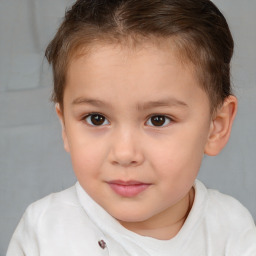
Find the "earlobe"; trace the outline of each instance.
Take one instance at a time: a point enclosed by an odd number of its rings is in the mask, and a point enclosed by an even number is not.
[[[235,96],[231,95],[225,99],[223,104],[216,112],[211,123],[211,125],[207,142],[205,146],[205,154],[212,156],[217,155],[224,147],[227,143],[230,136],[232,126],[237,110],[237,99]]]
[[[57,114],[61,124],[62,130],[62,136],[64,147],[64,148],[67,152],[71,151],[69,149],[69,145],[67,137],[65,125],[63,112],[62,111],[60,108],[60,107],[59,103],[56,103],[55,108]]]

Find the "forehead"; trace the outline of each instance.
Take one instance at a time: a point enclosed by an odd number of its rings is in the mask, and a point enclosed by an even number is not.
[[[84,64],[89,63],[95,66],[104,65],[109,66],[109,60],[111,59],[113,65],[114,63],[114,68],[122,67],[125,65],[129,66],[129,63],[140,60],[145,67],[149,66],[152,61],[162,67],[166,65],[171,65],[182,66],[183,69],[190,70],[195,76],[197,79],[195,65],[187,58],[184,55],[172,38],[164,39],[158,38],[154,38],[151,40],[140,39],[137,41],[127,37],[127,41],[116,42],[108,41],[110,42],[98,41],[86,45],[82,45],[71,54],[67,71],[67,76],[70,72],[70,68],[74,62],[79,62]]]
[[[87,78],[102,79],[104,75],[110,77],[111,74],[115,74],[113,78],[118,76],[118,72],[125,70],[125,73],[130,73],[131,77],[137,77],[137,78],[148,75],[148,78],[152,77],[157,78],[157,74],[163,76],[172,70],[175,71],[174,76],[178,76],[178,72],[186,72],[193,76],[193,80],[197,79],[194,65],[190,62],[180,58],[180,53],[173,42],[169,40],[163,40],[159,41],[151,41],[138,44],[123,44],[108,44],[99,42],[88,47],[81,47],[73,57],[70,62],[67,72],[67,85],[69,79],[72,78],[75,72],[76,76],[79,69],[86,74]],[[77,68],[83,66],[84,70]]]
[[[205,97],[205,93],[198,84],[195,72],[194,66],[189,63],[185,63],[180,60],[174,47],[165,42],[160,45],[146,43],[135,48],[127,47],[123,45],[115,45],[111,44],[99,45],[92,47],[89,52],[77,55],[70,63],[67,78],[66,91],[63,96],[68,93],[71,98],[70,101],[75,101],[80,98],[90,96],[89,98],[96,99],[100,96],[104,100],[114,103],[121,99],[129,99],[129,101],[120,101],[118,106],[125,105],[139,105],[140,101],[156,102],[160,99],[173,98],[183,103],[185,98],[188,104],[194,100],[191,95],[196,93]]]

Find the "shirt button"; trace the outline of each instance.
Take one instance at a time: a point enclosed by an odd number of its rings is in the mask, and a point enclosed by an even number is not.
[[[98,241],[99,246],[103,249],[107,248],[106,247],[106,244],[104,240],[99,240],[101,241]]]

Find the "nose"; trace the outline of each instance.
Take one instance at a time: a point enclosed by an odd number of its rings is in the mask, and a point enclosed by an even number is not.
[[[134,131],[133,131],[127,129],[123,129],[123,130],[118,132],[113,135],[114,137],[111,144],[110,157],[111,164],[123,166],[124,167],[137,166],[143,163],[144,159],[144,155],[143,153],[141,140],[139,138],[140,136]]]

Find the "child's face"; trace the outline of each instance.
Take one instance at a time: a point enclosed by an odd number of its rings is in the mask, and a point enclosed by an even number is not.
[[[93,199],[118,220],[125,222],[150,221],[173,211],[178,204],[184,201],[192,187],[200,166],[209,134],[211,123],[210,107],[207,95],[199,86],[192,66],[181,64],[175,54],[167,48],[148,45],[136,50],[109,45],[105,45],[97,48],[92,54],[83,56],[73,60],[68,70],[67,81],[64,97],[64,124],[63,137],[66,150],[70,152],[75,173],[81,185]]]

